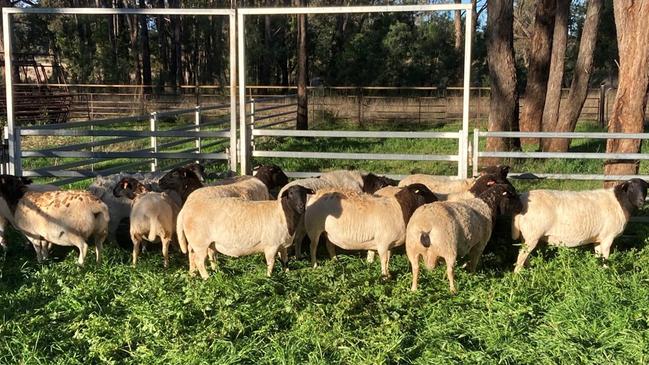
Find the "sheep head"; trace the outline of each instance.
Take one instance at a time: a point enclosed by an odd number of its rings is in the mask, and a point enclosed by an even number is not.
[[[186,201],[187,197],[195,190],[203,186],[201,179],[195,172],[196,168],[188,167],[179,167],[173,169],[163,176],[159,181],[159,185],[162,190],[169,190],[174,191],[180,195],[183,202]]]
[[[22,177],[15,177],[17,176],[2,174],[4,175],[0,175],[0,196],[6,201],[9,208],[13,211],[15,208],[18,202],[24,195],[27,190],[27,188]]]
[[[649,185],[646,181],[638,178],[633,178],[614,187],[614,193],[616,198],[620,204],[626,216],[628,217],[643,206],[646,198]]]
[[[288,183],[288,178],[279,166],[273,164],[269,165],[262,165],[256,166],[253,170],[253,176],[255,177],[264,183],[269,191],[277,188],[281,189],[285,185]]]
[[[424,184],[416,183],[403,187],[394,197],[400,205],[405,224],[407,224],[410,218],[416,209],[422,205],[434,202],[438,200],[434,193],[432,193]]]
[[[149,191],[146,186],[133,177],[124,177],[117,183],[113,190],[113,195],[116,197],[126,197],[132,200],[138,196]]]
[[[492,211],[492,220],[495,220],[496,216],[501,215],[513,215],[522,212],[522,203],[518,194],[517,193],[515,188],[510,184],[504,184],[500,183],[494,185],[478,197],[487,203]]]
[[[389,186],[397,186],[399,181],[388,178],[384,176],[378,176],[372,173],[367,174],[362,176],[363,181],[363,185],[362,189],[364,193],[372,194],[384,187]]]

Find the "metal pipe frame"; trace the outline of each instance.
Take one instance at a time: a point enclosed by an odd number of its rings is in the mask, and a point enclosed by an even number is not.
[[[257,157],[301,158],[322,159],[337,159],[360,160],[395,160],[418,161],[458,161],[458,155],[427,155],[405,154],[387,154],[365,153],[351,153],[317,152],[287,151],[268,151],[256,150],[252,152],[252,156]]]
[[[231,133],[230,131],[202,131],[198,132],[194,131],[185,131],[181,130],[175,131],[171,130],[165,131],[148,131],[144,130],[140,131],[122,130],[41,130],[27,129],[20,131],[20,135],[25,136],[81,136],[132,137],[193,137],[195,138],[200,137],[207,138],[230,137]]]
[[[526,138],[530,137],[537,138],[564,138],[601,139],[649,139],[649,133],[618,133],[596,132],[525,132],[503,131],[497,131],[489,132],[481,131],[477,133],[482,137],[518,138],[521,137]]]
[[[465,43],[463,93],[463,114],[461,136],[459,137],[460,143],[458,150],[459,156],[453,156],[453,161],[458,161],[458,178],[467,178],[468,161],[469,111],[470,89],[471,43],[473,30],[471,13],[473,4],[431,4],[427,5],[363,6],[323,7],[263,8],[238,8],[237,13],[237,22],[238,48],[237,57],[239,74],[239,101],[241,168],[242,175],[249,172],[250,163],[248,159],[250,146],[246,126],[246,102],[245,93],[246,89],[245,60],[245,16],[258,15],[336,14],[365,13],[418,12],[466,10],[465,20]],[[321,153],[322,158],[341,158],[339,157],[325,157],[339,154]],[[254,151],[250,156],[260,156],[259,153],[267,153],[272,151]],[[285,157],[297,157],[298,152],[287,152],[291,155]],[[351,156],[361,156],[373,154],[347,154]],[[396,156],[408,156],[406,155],[392,155]]]
[[[68,15],[140,15],[197,16],[225,16],[229,17],[230,51],[230,132],[225,135],[217,135],[230,138],[230,167],[232,171],[236,171],[237,162],[236,149],[236,114],[237,110],[235,89],[236,85],[236,9],[182,9],[178,8],[170,9],[159,8],[155,9],[115,8],[2,8],[5,71],[6,98],[9,152],[9,173],[16,175],[21,175],[21,154],[20,141],[21,135],[40,135],[38,134],[21,134],[20,129],[15,124],[14,94],[12,51],[12,40],[13,36],[12,15],[19,14]],[[93,121],[73,123],[65,128],[114,124],[123,121],[147,120],[148,116],[117,118],[100,121]],[[60,130],[61,124],[51,126],[43,126],[39,129]],[[157,116],[170,115],[174,112],[162,112]],[[158,134],[150,134],[151,139],[164,135]],[[203,108],[203,110],[217,109],[221,106]],[[195,138],[210,136],[195,135]],[[179,114],[183,110],[175,112]],[[195,110],[191,109],[187,113]]]
[[[461,132],[407,132],[363,131],[342,131],[320,130],[302,130],[260,129],[254,129],[253,136],[272,136],[295,137],[328,137],[351,138],[404,138],[408,139],[412,138],[425,139],[459,139]]]

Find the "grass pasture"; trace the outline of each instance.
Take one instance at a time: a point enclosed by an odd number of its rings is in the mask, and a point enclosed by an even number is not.
[[[76,252],[65,254],[38,266],[32,249],[23,247],[20,237],[12,232],[9,249],[0,255],[0,364],[79,364],[83,363],[186,364],[395,364],[632,364],[649,363],[649,226],[633,224],[617,241],[607,269],[603,267],[590,248],[572,249],[545,248],[532,255],[530,267],[517,275],[511,271],[518,246],[496,237],[489,245],[476,275],[457,269],[458,295],[450,295],[443,267],[430,272],[422,269],[418,293],[410,292],[410,270],[406,256],[397,251],[391,261],[392,280],[380,281],[380,263],[367,264],[360,253],[341,254],[337,262],[326,259],[323,246],[317,270],[310,268],[306,259],[289,261],[290,271],[284,273],[278,263],[271,278],[265,278],[265,264],[261,255],[236,259],[219,256],[219,267],[207,281],[187,276],[186,261],[179,252],[173,252],[169,270],[163,269],[161,252],[153,248],[140,256],[137,268],[130,267],[130,253],[108,244],[103,265],[96,266],[91,251],[85,268],[76,267]],[[453,140],[427,140],[361,139],[341,144],[342,139],[255,139],[257,149],[349,151],[353,152],[454,153],[458,148]],[[406,174],[416,167],[424,172],[455,174],[451,163],[410,163],[383,161],[341,161],[298,159],[261,159],[255,162],[276,162],[290,171],[315,171],[353,165],[365,170]],[[513,171],[600,173],[601,161],[564,161],[513,161]],[[601,186],[596,182],[559,182],[546,180],[533,182],[514,181],[520,191],[542,187],[583,189]],[[572,148],[596,151],[604,145],[575,139]],[[457,130],[454,125],[431,128],[435,130]]]

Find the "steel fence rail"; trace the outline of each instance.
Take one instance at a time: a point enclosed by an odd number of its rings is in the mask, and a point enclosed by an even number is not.
[[[412,138],[423,139],[459,139],[461,132],[405,132],[383,131],[344,131],[322,130],[292,130],[270,129],[255,129],[251,132],[255,136],[273,136],[296,137],[328,137],[351,138],[403,138],[408,139]]]
[[[195,137],[211,138],[224,137],[222,138],[230,137],[230,131],[164,131],[142,131],[120,130],[47,130],[21,129],[19,133],[23,136],[99,136],[110,137],[114,136],[121,137],[121,136],[128,137]]]
[[[139,152],[135,151],[129,152],[103,152],[81,151],[56,151],[44,153],[36,151],[23,151],[23,157],[53,157],[76,158],[128,158],[149,158],[172,159],[228,159],[228,154],[224,153],[196,153],[174,152]]]
[[[253,157],[270,157],[293,158],[329,159],[369,160],[395,160],[418,161],[448,161],[457,162],[459,159],[458,155],[429,155],[407,154],[389,154],[367,153],[319,152],[285,151],[273,151],[255,150],[251,153]]]

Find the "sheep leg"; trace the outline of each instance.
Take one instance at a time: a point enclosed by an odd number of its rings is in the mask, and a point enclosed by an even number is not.
[[[28,237],[28,240],[31,242],[35,252],[36,253],[37,261],[39,264],[43,262],[43,258],[41,248],[41,241],[38,239],[33,239]]]
[[[368,250],[366,259],[367,261],[367,263],[373,263],[375,259],[375,254],[376,252],[372,250]]]
[[[336,252],[334,244],[327,240],[326,244],[326,248],[329,256],[331,260],[337,260]]]
[[[390,277],[389,271],[388,268],[390,256],[390,250],[378,250],[378,252],[380,259],[381,263],[381,267],[382,279],[389,279]]]
[[[140,252],[141,241],[141,237],[135,234],[131,234],[131,239],[133,243],[132,260],[132,266],[135,267],[137,262],[138,257]]]
[[[217,253],[215,248],[214,248],[212,244],[208,249],[208,258],[210,262],[210,266],[212,270],[216,271],[217,269],[217,260],[216,255]]]
[[[189,244],[188,249],[189,271],[190,276],[195,276],[196,271],[197,269],[195,264],[195,260],[193,250]]]
[[[167,269],[169,265],[169,246],[171,242],[171,237],[167,237],[163,239],[162,240],[162,252],[164,260],[163,268]]]
[[[446,273],[447,271],[447,277],[449,281],[449,287],[452,294],[456,294],[457,290],[455,286],[454,273],[454,269],[456,262],[456,257],[452,256],[454,257],[446,257],[445,260],[447,268]]]
[[[85,242],[81,242],[79,246],[78,245],[80,253],[79,255],[78,262],[79,266],[83,266],[84,264],[85,258],[87,254],[88,246],[89,245]]]
[[[309,234],[310,241],[310,248],[311,264],[313,268],[317,268],[317,261],[316,256],[317,248],[320,236],[320,233],[313,235]]]
[[[411,291],[416,291],[417,289],[418,280],[419,274],[419,265],[420,255],[416,253],[410,252],[408,252],[407,254],[411,266],[412,272],[412,280]]]
[[[205,280],[209,278],[209,275],[205,267],[205,260],[207,257],[207,248],[199,250],[194,250],[194,254],[193,252],[194,258],[194,263],[195,267],[199,272],[201,276]]]
[[[105,238],[105,236],[102,238],[97,238],[95,239],[95,243],[96,263],[99,264],[101,263],[102,256],[101,258],[101,253],[103,249],[103,242]]]
[[[529,254],[535,249],[538,243],[538,238],[531,240],[525,240],[525,247],[522,247],[519,253],[514,271],[516,273],[520,272],[526,264]]]
[[[608,267],[606,263],[608,260],[612,246],[613,242],[613,241],[612,237],[611,239],[607,239],[602,241],[599,245],[595,246],[595,250],[596,254],[604,260],[604,267]]]
[[[39,242],[40,246],[41,256],[43,260],[47,260],[49,256],[49,249],[51,245],[48,241],[44,240],[41,239]]]
[[[480,243],[472,248],[469,253],[469,257],[468,270],[471,273],[475,273],[483,251],[486,246],[487,242],[483,242],[485,243]]]
[[[275,260],[278,250],[277,248],[270,248],[264,251],[264,252],[267,265],[267,271],[266,275],[267,277],[271,277],[272,272],[274,268]]]
[[[283,247],[279,250],[280,259],[281,261],[285,272],[287,272],[289,271],[288,262],[288,255],[287,248]]]

